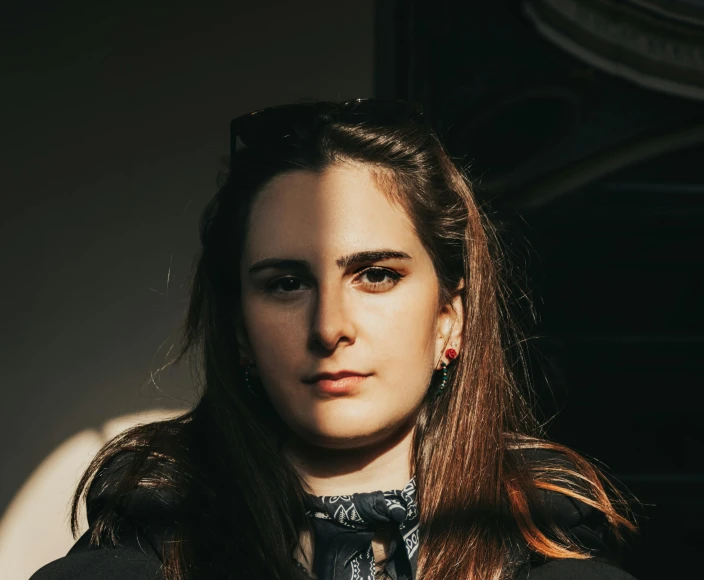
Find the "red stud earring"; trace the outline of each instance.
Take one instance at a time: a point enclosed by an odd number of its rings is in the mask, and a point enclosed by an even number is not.
[[[446,350],[445,355],[446,355],[448,359],[452,360],[456,358],[457,356],[457,351],[453,348],[451,348]]]

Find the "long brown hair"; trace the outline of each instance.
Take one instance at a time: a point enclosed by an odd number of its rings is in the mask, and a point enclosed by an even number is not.
[[[201,373],[202,393],[194,408],[176,419],[135,427],[103,447],[79,483],[72,506],[72,530],[77,533],[79,507],[98,480],[113,486],[94,519],[91,535],[93,544],[115,544],[119,527],[126,519],[148,528],[152,518],[168,523],[174,534],[164,546],[164,574],[170,580],[193,578],[303,578],[291,561],[301,531],[307,524],[303,502],[305,486],[278,448],[282,422],[266,398],[254,398],[247,392],[238,362],[235,323],[241,320],[239,266],[251,203],[264,184],[280,173],[304,169],[317,172],[342,161],[366,165],[382,189],[405,209],[433,263],[438,280],[440,304],[446,304],[461,291],[464,310],[462,349],[449,367],[448,386],[437,399],[430,388],[418,414],[413,449],[422,537],[418,559],[418,578],[428,580],[509,578],[528,555],[552,558],[589,558],[591,554],[540,514],[541,489],[580,500],[603,513],[614,538],[621,539],[623,529],[633,529],[624,499],[595,466],[568,448],[546,440],[527,400],[528,378],[515,372],[522,357],[518,328],[511,322],[504,280],[504,261],[495,230],[477,206],[467,175],[451,160],[431,128],[412,122],[390,127],[321,120],[314,129],[301,136],[295,147],[244,149],[229,169],[217,194],[203,212],[200,231],[202,248],[195,264],[188,314],[183,327],[184,343],[175,362],[188,358]],[[105,482],[100,474],[127,450],[132,453],[124,475]],[[154,500],[147,516],[133,506],[145,492]]]

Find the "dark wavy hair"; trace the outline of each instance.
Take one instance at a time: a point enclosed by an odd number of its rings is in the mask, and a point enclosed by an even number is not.
[[[186,358],[198,368],[203,391],[193,409],[173,419],[134,427],[108,443],[94,459],[77,488],[72,505],[72,531],[77,534],[79,509],[96,479],[117,457],[128,451],[131,459],[92,523],[90,535],[93,545],[115,545],[125,519],[132,518],[144,527],[164,522],[174,532],[161,548],[164,574],[168,580],[199,578],[304,578],[291,561],[301,530],[308,527],[303,501],[306,486],[280,451],[282,422],[266,397],[253,398],[245,387],[237,354],[236,327],[242,323],[239,269],[250,208],[259,190],[276,175],[300,170],[320,172],[335,164],[350,163],[367,167],[381,189],[404,208],[433,263],[439,289],[439,304],[448,304],[460,292],[464,310],[462,349],[449,367],[448,386],[436,399],[430,389],[417,416],[412,469],[416,476],[422,535],[418,560],[418,577],[427,580],[510,578],[525,557],[590,558],[590,553],[541,513],[541,489],[579,500],[603,513],[612,537],[621,542],[624,530],[635,530],[625,499],[598,468],[571,449],[547,440],[531,409],[527,376],[517,375],[523,359],[519,330],[509,315],[505,260],[495,230],[478,207],[467,174],[452,160],[430,127],[411,121],[388,127],[369,122],[338,122],[323,115],[290,147],[270,146],[244,149],[225,175],[220,188],[203,213],[200,230],[202,248],[195,262],[189,308],[183,328],[184,341],[175,363]],[[149,493],[149,510],[140,512],[134,506]]]

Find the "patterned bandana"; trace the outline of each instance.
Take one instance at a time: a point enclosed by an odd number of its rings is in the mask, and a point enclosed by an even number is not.
[[[319,580],[373,580],[375,576],[375,562],[371,543],[376,530],[381,526],[390,524],[398,528],[390,540],[388,562],[385,570],[396,580],[414,580],[416,575],[418,539],[418,509],[415,500],[416,482],[414,476],[402,490],[379,491],[341,496],[323,496],[307,495],[307,512],[314,530],[315,544],[313,570]]]

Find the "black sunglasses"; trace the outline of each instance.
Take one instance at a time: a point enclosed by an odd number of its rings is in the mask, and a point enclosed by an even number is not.
[[[368,121],[381,125],[394,125],[410,121],[423,122],[423,111],[420,103],[396,99],[368,98],[359,98],[343,102],[325,101],[311,101],[270,107],[239,116],[230,122],[230,145],[231,159],[234,159],[238,146],[238,141],[244,146],[249,148],[282,144],[292,140],[299,135],[300,130],[310,126],[316,118],[353,122]]]

